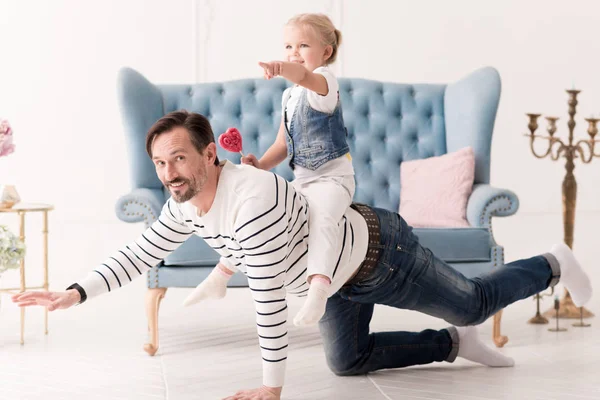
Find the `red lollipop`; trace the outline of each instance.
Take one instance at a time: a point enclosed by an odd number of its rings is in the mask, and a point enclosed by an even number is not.
[[[240,132],[234,127],[230,128],[224,133],[219,136],[218,141],[221,147],[228,151],[233,152],[239,152],[243,157],[242,148],[242,138]]]

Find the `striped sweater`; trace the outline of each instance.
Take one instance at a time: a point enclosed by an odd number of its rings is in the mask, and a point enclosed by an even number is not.
[[[221,172],[214,201],[210,210],[201,217],[191,203],[177,203],[171,198],[166,202],[158,219],[134,242],[120,249],[78,283],[89,298],[121,287],[159,263],[189,237],[195,234],[200,236],[221,255],[220,262],[233,270],[238,270],[246,275],[255,304],[257,329],[263,362],[263,384],[272,387],[283,387],[288,345],[287,327],[288,313],[286,294],[305,296],[308,289],[306,279],[309,226],[307,201],[286,180],[272,173],[243,165],[236,165],[226,161]],[[350,277],[365,257],[367,246],[367,228],[364,219],[350,208],[339,225],[340,237],[330,295],[336,292]]]

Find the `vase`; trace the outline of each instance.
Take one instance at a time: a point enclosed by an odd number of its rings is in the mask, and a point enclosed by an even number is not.
[[[0,208],[10,208],[20,201],[20,198],[16,189],[15,185],[0,185]]]

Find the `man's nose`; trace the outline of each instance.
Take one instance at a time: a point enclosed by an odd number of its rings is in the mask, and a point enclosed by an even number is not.
[[[167,164],[165,168],[165,179],[166,181],[170,181],[174,180],[177,176],[176,170],[169,164]]]

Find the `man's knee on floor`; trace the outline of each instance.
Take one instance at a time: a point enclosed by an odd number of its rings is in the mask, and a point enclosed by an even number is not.
[[[482,313],[473,314],[469,314],[452,318],[446,321],[453,325],[461,327],[466,326],[472,326],[479,325],[485,322],[490,316],[486,313],[482,312]]]
[[[354,360],[346,359],[339,357],[335,357],[327,356],[327,364],[330,369],[335,375],[340,376],[349,376],[362,374],[358,366],[360,360]]]

